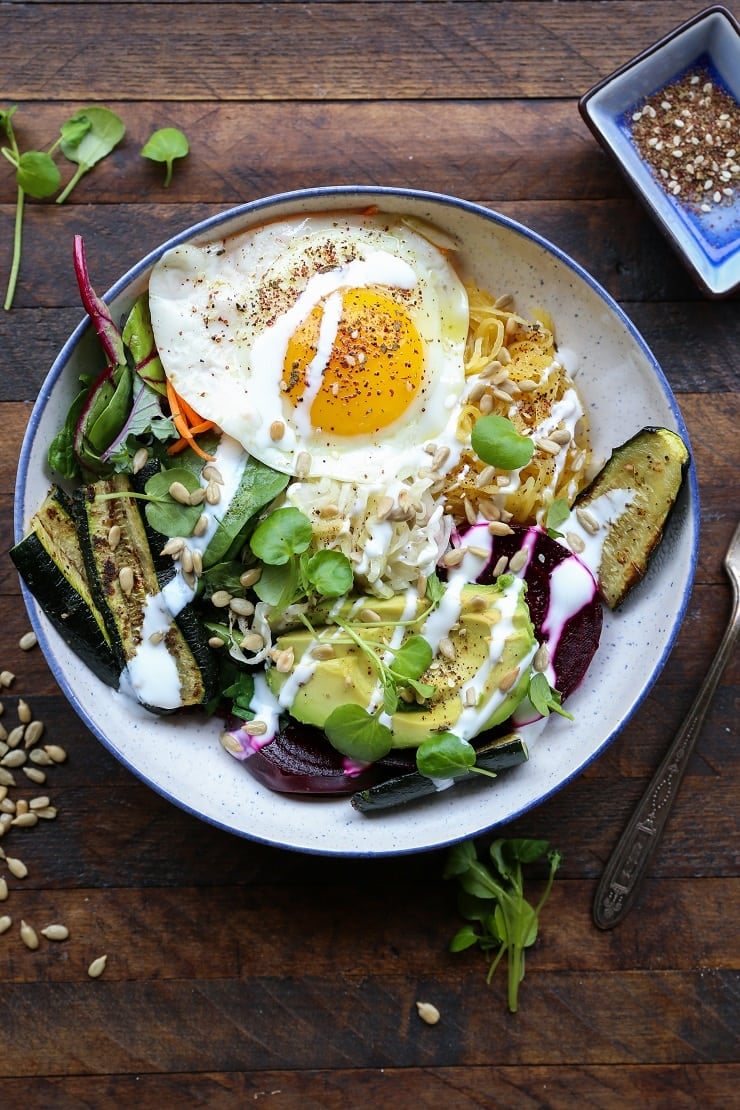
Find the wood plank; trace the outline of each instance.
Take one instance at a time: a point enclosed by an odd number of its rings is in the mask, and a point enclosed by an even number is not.
[[[138,203],[146,198],[174,205],[197,202],[219,204],[225,208],[251,198],[329,182],[378,184],[497,199],[570,199],[628,195],[627,185],[587,128],[572,100],[493,100],[376,102],[262,102],[246,106],[221,101],[179,102],[113,100],[106,105],[126,123],[127,133],[118,148],[77,185],[67,205]],[[20,106],[13,120],[21,149],[47,148],[67,115],[63,105],[43,103]],[[140,150],[153,130],[166,124],[183,129],[190,141],[190,156],[177,162],[171,186],[165,190],[163,168],[140,157]],[[0,203],[15,203],[14,181],[11,173],[0,174]],[[72,174],[73,165],[59,155],[57,160],[65,182]],[[50,208],[50,203],[28,202],[30,207]],[[265,135],[280,139],[265,146]]]
[[[603,1065],[668,1064],[734,1063],[737,1046],[735,1031],[738,976],[731,972],[617,972],[609,976],[609,1006],[604,1006],[604,973],[528,971],[518,1015],[513,1020],[500,996],[495,1002],[479,968],[458,975],[453,982],[437,983],[432,969],[423,977],[369,980],[363,975],[322,978],[305,971],[298,977],[249,975],[227,980],[112,981],[105,978],[85,983],[5,984],[0,1003],[0,1018],[5,1035],[0,1074],[12,1076],[180,1072],[207,1051],[208,1066],[216,1070],[285,1069],[408,1066],[440,1067],[527,1064]],[[429,1028],[415,1014],[416,999],[433,1000],[444,1016],[438,1027]]]
[[[486,975],[487,963],[478,951],[451,954],[447,944],[463,922],[456,908],[456,886],[442,879],[442,872],[412,881],[409,864],[407,881],[381,881],[383,868],[372,882],[356,884],[349,895],[346,884],[332,879],[332,867],[320,887],[308,885],[296,874],[282,886],[264,880],[246,885],[133,889],[126,868],[119,868],[117,887],[34,890],[11,878],[12,889],[1,911],[13,917],[14,927],[0,939],[4,983],[81,983],[92,956],[110,950],[105,982],[132,980],[226,979],[240,975],[245,965],[259,969],[259,977],[299,977],[305,970],[315,977],[363,977],[388,981],[427,976],[432,968],[438,982],[452,983],[459,975]],[[740,901],[740,878],[650,879],[636,907],[619,928],[603,934],[590,921],[595,881],[557,878],[542,914],[538,942],[527,954],[527,970],[613,973],[615,967],[641,971],[740,970],[740,938],[726,927],[728,911]],[[43,938],[37,951],[29,955],[18,935],[21,919],[39,931],[51,922],[64,922],[71,932],[68,941],[53,943]],[[506,985],[502,968],[491,983],[492,1004]],[[526,895],[536,901],[543,883],[533,878],[527,880]]]
[[[89,3],[87,18],[70,20],[63,4],[4,4],[0,26],[5,52],[5,85],[10,101],[46,101],[52,76],[57,99],[84,102],[119,98],[124,88],[132,99],[193,100],[303,100],[441,98],[577,96],[696,11],[690,0],[653,5],[627,0],[609,3],[610,34],[604,35],[604,8],[595,0],[561,5],[521,2],[487,3],[396,3],[221,4],[216,19],[211,4]],[[131,55],[151,60],[145,83],[131,85]],[[102,26],[111,42],[126,43],[127,51],[101,51],[98,34]],[[53,70],[37,60],[53,56]]]
[[[135,1105],[141,1110],[161,1110],[162,1105],[206,1105],[212,1110],[230,1110],[233,1106],[277,1098],[283,1110],[346,1110],[347,1106],[388,1104],[392,1099],[425,1110],[436,1110],[443,1104],[458,1110],[479,1110],[480,1106],[516,1107],[520,1110],[569,1110],[575,1104],[587,1105],[592,1110],[620,1110],[644,1101],[653,1110],[692,1110],[696,1107],[731,1106],[736,1094],[740,1068],[733,1064],[648,1065],[530,1066],[445,1068],[407,1067],[313,1069],[297,1072],[255,1069],[230,1072],[183,1072],[166,1075],[58,1076],[33,1079],[3,1079],[3,1089],[10,1103],[22,1103],[29,1108],[54,1106],[55,1110],[78,1110],[80,1105]]]

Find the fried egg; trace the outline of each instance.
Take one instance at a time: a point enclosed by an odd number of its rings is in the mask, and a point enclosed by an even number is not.
[[[455,433],[465,383],[464,351],[469,321],[467,293],[445,250],[399,218],[378,214],[307,215],[280,221],[202,245],[186,244],[170,249],[153,267],[149,288],[151,315],[158,351],[170,383],[191,407],[239,442],[248,452],[276,470],[301,477],[325,476],[362,483],[411,476],[430,461],[425,444],[448,445],[453,466],[461,451]]]

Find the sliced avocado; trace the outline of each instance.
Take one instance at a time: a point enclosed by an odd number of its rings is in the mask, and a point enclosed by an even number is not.
[[[468,585],[462,588],[460,617],[447,636],[442,653],[434,642],[435,658],[420,680],[435,690],[422,704],[412,700],[383,721],[392,729],[394,748],[417,747],[432,733],[463,726],[467,739],[508,719],[526,692],[528,681],[528,663],[536,644],[522,583],[515,578],[504,591],[496,585]],[[267,683],[278,698],[286,683],[290,683],[288,712],[297,720],[321,728],[332,710],[343,704],[356,704],[365,708],[374,707],[378,699],[378,674],[372,659],[339,628],[328,626],[320,630],[320,640],[332,647],[331,657],[317,660],[308,653],[314,638],[308,630],[295,630],[280,636],[275,646],[280,653],[292,650],[293,666],[287,674],[274,667],[267,671]],[[405,595],[384,600],[368,599],[366,607],[355,601],[353,618],[345,603],[340,619],[354,619],[356,630],[381,654],[387,649],[399,621],[404,620],[404,634],[396,649],[412,634],[425,635],[425,622],[430,603],[420,600],[410,617]],[[464,688],[475,681],[479,696],[472,706],[462,697]],[[379,621],[361,622],[362,607],[372,609]],[[433,619],[426,632],[430,638]]]

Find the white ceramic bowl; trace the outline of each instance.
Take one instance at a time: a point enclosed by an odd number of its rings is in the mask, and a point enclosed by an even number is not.
[[[606,613],[600,646],[581,688],[568,700],[575,722],[554,718],[531,748],[529,762],[491,782],[454,787],[420,804],[367,817],[355,812],[347,799],[293,797],[276,794],[259,785],[220,745],[217,721],[153,717],[99,682],[66,647],[26,591],[26,603],[42,649],[61,688],[83,721],[109,750],[138,777],[183,809],[233,833],[283,847],[321,854],[365,857],[406,853],[438,847],[475,835],[529,810],[567,783],[610,743],[637,708],[663,666],[681,622],[692,584],[698,537],[698,497],[693,467],[662,544],[647,576],[618,614]],[[465,262],[479,284],[496,293],[510,292],[524,316],[540,307],[552,313],[560,346],[578,354],[578,382],[590,414],[595,452],[604,456],[645,425],[664,425],[688,437],[679,409],[660,368],[630,321],[592,278],[555,247],[527,229],[480,206],[449,197],[415,191],[346,186],[289,193],[243,205],[201,223],[158,248],[116,283],[106,297],[117,319],[146,287],[151,266],[173,243],[214,238],[282,216],[369,205],[426,219],[460,238]],[[15,532],[18,540],[53,480],[45,461],[48,443],[61,425],[83,366],[100,362],[97,339],[86,321],[80,324],[57,357],[35,405],[22,448],[16,489]]]

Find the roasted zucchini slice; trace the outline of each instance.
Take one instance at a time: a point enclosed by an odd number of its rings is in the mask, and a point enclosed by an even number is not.
[[[193,628],[193,614],[181,615],[175,620],[165,619],[163,635],[150,632],[150,618],[159,606],[161,588],[137,501],[126,495],[132,491],[128,479],[121,474],[85,487],[75,492],[75,510],[80,522],[81,545],[92,594],[104,617],[113,652],[122,673],[127,674],[139,699],[147,708],[160,713],[203,703],[212,696],[214,676],[206,661],[210,658],[205,631]],[[158,688],[158,677],[145,674],[148,664],[140,664],[146,690],[143,694],[132,674],[150,647],[157,648],[174,662],[179,689],[175,696],[164,678]],[[180,624],[182,619],[188,624],[188,636],[200,634],[199,662]],[[160,662],[151,655],[152,669],[159,670]]]
[[[31,520],[28,534],[10,550],[10,556],[20,575],[50,621],[70,648],[102,681],[117,687],[120,671],[113,654],[103,615],[92,598],[71,503],[61,488],[54,486]]]
[[[689,451],[679,435],[666,428],[646,427],[614,451],[593,482],[577,496],[573,508],[577,519],[586,530],[598,534],[603,514],[600,508],[619,497],[627,506],[606,526],[597,573],[599,591],[609,608],[616,609],[645,574],[651,557],[661,541],[666,522],[678,496],[690,463]]]
[[[434,780],[418,772],[410,772],[392,778],[354,794],[351,798],[352,807],[361,812],[370,813],[409,803],[437,793],[441,789]],[[527,761],[528,753],[526,745],[519,735],[513,734],[483,744],[476,749],[476,765],[489,771],[498,772]],[[456,777],[450,784],[482,778],[478,772],[471,770]]]

